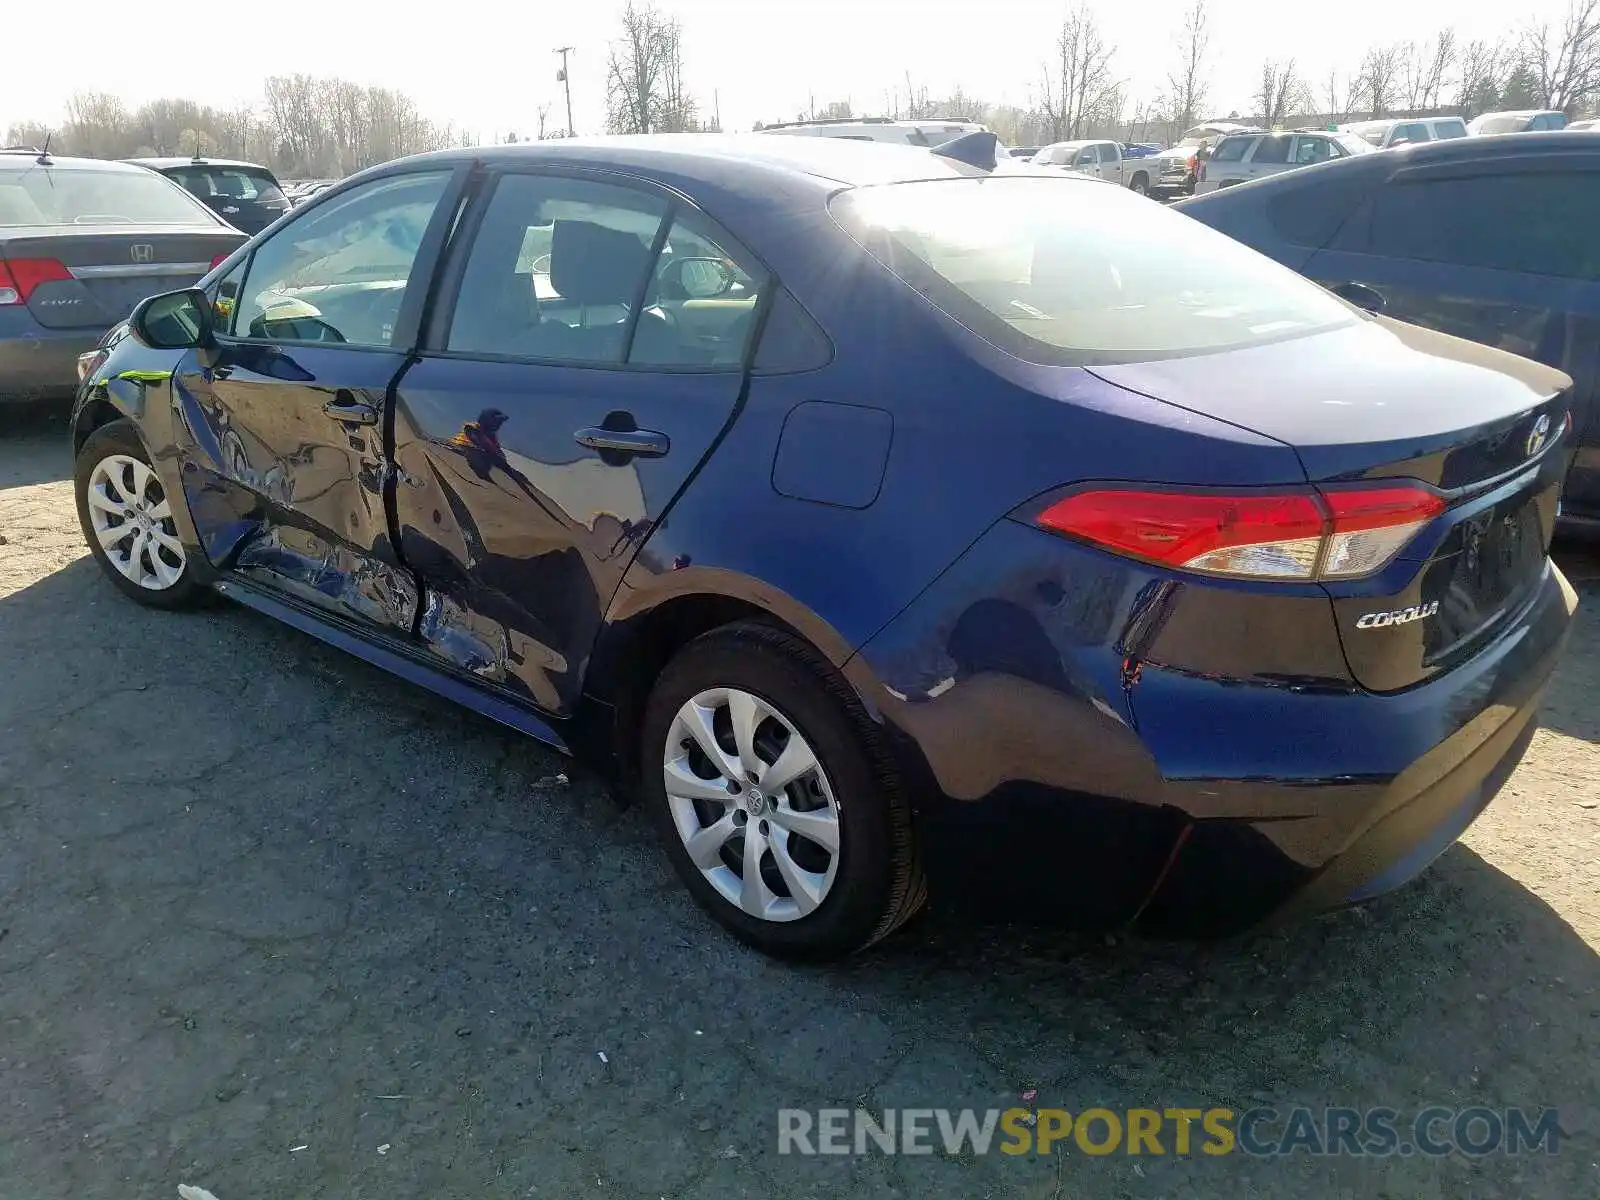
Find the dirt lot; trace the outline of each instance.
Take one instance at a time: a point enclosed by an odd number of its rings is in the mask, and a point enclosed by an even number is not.
[[[1563,1198],[1600,1195],[1600,808],[1600,559],[1578,552],[1564,557],[1588,604],[1531,753],[1498,802],[1422,881],[1363,910],[1222,947],[1163,946],[962,924],[938,915],[843,970],[793,970],[761,960],[720,937],[688,903],[636,810],[618,810],[584,774],[536,746],[243,609],[173,617],[136,609],[99,578],[76,533],[62,435],[39,427],[0,439],[0,1199],[173,1198],[179,1183],[204,1185],[224,1200],[396,1197],[1010,1197]],[[1187,1157],[779,1158],[778,1108],[1009,1105],[1034,1088],[1038,1105],[1101,1106],[1558,1106],[1567,1135],[1555,1156],[1425,1159]]]

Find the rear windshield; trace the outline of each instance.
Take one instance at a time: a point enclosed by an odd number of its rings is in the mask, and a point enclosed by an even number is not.
[[[189,191],[198,196],[261,202],[284,199],[283,193],[269,172],[257,169],[208,166],[174,168],[166,173]]]
[[[76,224],[216,225],[216,219],[187,193],[162,176],[143,170],[58,169],[34,165],[21,169],[0,168],[0,228]]]
[[[1479,134],[1501,134],[1521,131],[1529,122],[1529,118],[1518,116],[1500,116],[1483,119],[1479,124]]]
[[[1128,190],[1075,179],[995,177],[865,186],[841,193],[831,202],[836,217],[875,257],[969,329],[1020,358],[1044,365],[1083,365],[1146,361],[1260,344],[1352,323],[1352,310],[1320,287],[1191,218],[1151,204]]]

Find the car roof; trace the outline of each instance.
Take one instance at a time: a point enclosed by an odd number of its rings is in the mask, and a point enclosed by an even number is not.
[[[259,164],[238,160],[212,158],[176,157],[143,157],[126,159],[122,161],[157,170],[164,170],[182,167],[216,167],[234,169],[246,169],[270,174],[267,168]]]
[[[1560,130],[1516,133],[1484,138],[1459,138],[1413,144],[1384,151],[1385,156],[1396,156],[1389,161],[1402,161],[1411,165],[1454,162],[1479,161],[1560,153],[1589,152],[1600,156],[1600,132]]]
[[[530,163],[619,168],[661,173],[716,186],[757,175],[777,185],[865,185],[920,180],[984,176],[987,172],[919,147],[846,139],[765,136],[761,134],[698,134],[690,133],[579,138],[445,150],[398,160],[403,163],[455,163],[476,161],[505,166]],[[376,170],[393,168],[394,162]]]
[[[1480,114],[1477,120],[1496,117],[1532,117],[1550,114],[1560,114],[1560,110],[1548,109],[1522,109],[1518,110],[1499,110]]]
[[[82,157],[44,155],[30,149],[9,149],[0,152],[0,166],[17,165],[59,170],[94,170],[133,173],[141,168],[116,161]],[[39,162],[40,158],[45,158],[46,162]]]

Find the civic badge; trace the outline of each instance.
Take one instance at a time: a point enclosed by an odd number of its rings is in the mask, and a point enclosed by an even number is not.
[[[1542,414],[1535,421],[1525,443],[1525,451],[1526,457],[1533,457],[1540,453],[1548,443],[1550,435],[1551,421],[1548,414]]]

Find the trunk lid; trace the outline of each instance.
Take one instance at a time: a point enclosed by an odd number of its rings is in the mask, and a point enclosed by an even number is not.
[[[1394,691],[1420,682],[1476,651],[1515,615],[1540,583],[1573,441],[1566,431],[1572,381],[1561,372],[1493,349],[1381,318],[1325,333],[1237,351],[1157,362],[1092,368],[1108,382],[1274,438],[1295,448],[1312,483],[1335,486],[1393,479],[1419,480],[1442,494],[1449,507],[1373,578],[1326,584],[1353,677],[1369,690]]]
[[[74,278],[40,283],[27,298],[27,310],[43,326],[56,329],[104,328],[125,317],[136,303],[147,296],[189,287],[209,271],[212,261],[247,240],[239,231],[213,226],[175,227],[171,225],[135,226],[126,225],[96,226],[74,225],[33,227],[0,240],[0,256],[7,260],[46,259],[62,263]]]

